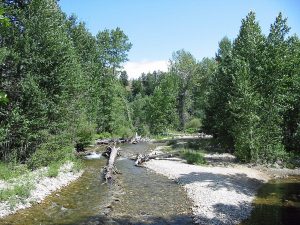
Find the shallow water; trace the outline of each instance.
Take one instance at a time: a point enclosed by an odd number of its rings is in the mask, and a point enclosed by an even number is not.
[[[106,164],[105,159],[101,160],[85,160],[86,169],[81,178],[60,191],[55,192],[40,204],[36,204],[32,207],[28,209],[22,210],[15,214],[7,217],[2,222],[0,219],[0,224],[28,225],[35,224],[41,224],[45,225],[56,224],[74,224],[82,222],[87,218],[98,214],[102,210],[102,206],[108,203],[111,193],[107,186],[102,184],[99,178],[100,172],[100,168]]]
[[[300,177],[289,177],[289,178],[273,180],[264,185],[260,188],[257,196],[254,202],[254,210],[253,210],[250,218],[241,225],[296,225],[300,224]]]
[[[189,207],[190,205],[182,188],[173,181],[168,180],[167,178],[156,174],[144,168],[134,166],[134,162],[126,158],[139,153],[145,153],[156,147],[145,143],[134,145],[125,145],[121,146],[121,152],[122,156],[116,163],[117,168],[122,174],[118,175],[117,180],[114,185],[104,184],[100,176],[100,171],[106,163],[105,158],[85,160],[86,169],[82,177],[70,185],[60,191],[55,192],[41,203],[0,220],[0,224],[11,225],[48,225],[57,224],[61,225],[82,224],[168,224],[192,224],[191,213]]]
[[[190,208],[191,204],[187,198],[183,188],[178,185],[175,181],[170,180],[163,176],[142,168],[134,166],[134,162],[125,158],[117,162],[117,166],[122,172],[122,176],[120,176],[120,183],[126,192],[120,196],[120,201],[115,204],[114,209],[112,213],[114,220],[121,224],[179,224],[177,225],[193,224]],[[136,154],[140,146],[132,145],[126,146],[126,154]],[[148,146],[149,149],[154,148]]]

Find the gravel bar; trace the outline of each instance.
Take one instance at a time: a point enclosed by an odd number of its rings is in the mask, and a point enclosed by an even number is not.
[[[195,223],[203,225],[229,225],[238,224],[243,220],[250,216],[252,208],[251,202],[252,202],[259,187],[271,178],[266,174],[257,170],[240,165],[236,165],[228,167],[217,167],[190,165],[185,163],[185,161],[176,159],[177,160],[152,160],[146,163],[145,166],[150,169],[171,179],[175,180],[184,187],[187,193],[188,197],[192,200],[193,204],[192,211],[193,209],[194,219]]]

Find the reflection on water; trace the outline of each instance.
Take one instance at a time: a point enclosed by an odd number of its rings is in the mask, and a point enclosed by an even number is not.
[[[252,213],[251,218],[243,223],[243,225],[295,225],[300,223],[300,177],[288,177],[290,178],[273,180],[266,184],[262,186],[254,202],[254,209]]]

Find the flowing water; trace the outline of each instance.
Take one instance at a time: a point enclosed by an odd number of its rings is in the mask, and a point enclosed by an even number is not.
[[[125,192],[120,197],[121,201],[116,204],[112,213],[114,220],[121,224],[159,224],[163,225],[168,224],[179,224],[177,225],[193,224],[193,221],[191,217],[191,212],[189,208],[191,204],[187,198],[183,189],[175,182],[161,175],[156,174],[148,170],[134,166],[134,162],[127,159],[127,158],[117,161],[117,167],[123,172],[119,180],[122,187],[124,187]],[[140,145],[132,145],[127,146],[125,156],[130,157],[130,155],[134,155],[140,151]],[[147,149],[146,145],[143,149]]]
[[[46,198],[41,204],[36,204],[32,207],[28,209],[22,210],[15,214],[11,215],[0,221],[0,225],[49,225],[57,224],[61,225],[82,224],[152,224],[192,224],[191,212],[189,208],[190,204],[182,188],[173,181],[169,180],[165,177],[156,174],[144,168],[134,166],[134,162],[126,158],[139,153],[145,153],[155,146],[141,143],[136,145],[125,145],[121,146],[121,150],[122,157],[116,163],[117,168],[121,174],[117,176],[117,181],[112,185],[104,184],[100,176],[101,170],[106,164],[106,159],[102,157],[98,159],[85,160],[85,171],[81,178],[68,186]]]

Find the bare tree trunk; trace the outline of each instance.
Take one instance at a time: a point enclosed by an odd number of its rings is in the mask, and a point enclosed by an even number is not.
[[[165,153],[167,154],[153,155],[147,155],[137,154],[135,161],[135,165],[138,166],[145,162],[150,160],[153,159],[163,159],[170,158],[176,156],[180,155],[179,154]]]
[[[106,181],[109,181],[113,179],[113,176],[116,172],[114,165],[115,160],[118,154],[118,150],[121,148],[116,148],[115,146],[113,147],[108,147],[106,152],[105,153],[106,155],[109,151],[109,159],[106,167],[105,168],[105,177]]]
[[[186,95],[186,91],[184,90],[182,91],[181,92],[178,97],[179,97],[178,102],[178,112],[179,114],[180,130],[184,130],[185,124],[185,118],[186,120],[184,113],[185,115],[185,107]]]

